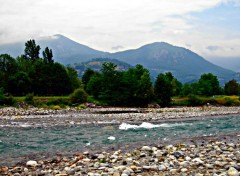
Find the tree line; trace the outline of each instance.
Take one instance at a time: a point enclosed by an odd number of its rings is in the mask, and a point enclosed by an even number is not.
[[[62,65],[60,63],[54,62],[52,50],[47,47],[43,50],[41,59],[40,54],[40,46],[36,44],[34,40],[28,40],[25,44],[24,54],[15,58],[14,58],[7,54],[0,54],[0,86],[4,91],[6,93],[15,96],[23,96],[29,93],[40,96],[55,95],[67,95],[80,86],[81,82],[78,78],[77,72],[71,67],[66,68]]]
[[[30,93],[40,96],[55,96],[68,95],[73,92],[73,103],[81,103],[87,101],[87,96],[89,95],[95,99],[103,102],[108,105],[123,106],[144,106],[150,103],[157,103],[163,106],[168,106],[171,102],[171,97],[176,96],[180,96],[185,97],[193,95],[206,96],[211,96],[223,94],[228,95],[239,95],[240,91],[240,87],[236,80],[231,80],[224,85],[223,89],[220,85],[217,77],[211,73],[203,74],[197,82],[183,84],[176,79],[171,72],[161,73],[157,76],[154,83],[152,82],[149,71],[141,65],[138,65],[125,71],[118,71],[116,64],[109,62],[103,64],[100,73],[91,69],[87,69],[80,80],[75,69],[61,65],[60,63],[54,62],[52,50],[47,47],[42,51],[42,57],[40,57],[40,46],[36,44],[34,40],[29,40],[25,44],[24,54],[15,58],[14,58],[7,54],[0,55],[0,95],[6,94],[16,96],[24,96]]]
[[[101,72],[98,72],[91,69],[87,69],[85,73],[83,74],[82,81],[85,86],[84,87],[87,93],[92,96],[96,99],[107,103],[111,105],[138,106],[143,106],[149,103],[155,102],[163,106],[169,106],[171,102],[171,97],[176,96],[186,97],[195,95],[204,96],[211,96],[224,94],[227,95],[238,95],[240,92],[240,87],[236,80],[231,80],[225,84],[224,88],[221,87],[217,77],[211,73],[202,74],[200,78],[197,82],[183,84],[174,77],[171,72],[164,73],[160,73],[153,84],[150,77],[149,71],[141,65],[137,65],[135,68],[131,68],[126,71],[116,71],[116,65],[112,63],[104,63],[102,66]]]

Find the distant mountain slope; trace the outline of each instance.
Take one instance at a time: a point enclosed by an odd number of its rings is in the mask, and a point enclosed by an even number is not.
[[[53,50],[54,60],[63,64],[68,65],[66,64],[80,63],[88,60],[92,58],[103,57],[107,56],[109,53],[99,51],[91,48],[85,45],[80,44],[62,35],[57,34],[57,35],[35,39],[37,45],[40,45],[41,49],[42,50],[43,50],[47,47],[48,47]],[[0,54],[4,54],[7,53],[13,56],[14,57],[16,57],[24,53],[25,43],[27,40],[26,41],[14,43],[10,44],[0,45]],[[40,56],[42,53],[41,51]]]
[[[80,78],[81,78],[83,74],[87,68],[91,68],[91,69],[96,71],[100,71],[104,62],[111,62],[117,65],[117,68],[115,68],[119,71],[123,71],[128,70],[128,69],[134,67],[129,64],[122,61],[116,60],[117,59],[103,58],[94,58],[96,59],[92,59],[89,61],[84,62],[80,63],[77,64],[77,63],[69,65],[70,66],[76,69]]]
[[[165,72],[169,71],[173,73],[180,81],[185,82],[190,82],[195,81],[199,78],[201,74],[210,72],[218,76],[218,77],[221,82],[225,82],[225,81],[235,77],[235,72],[223,68],[215,65],[207,61],[203,58],[195,53],[187,49],[180,47],[173,46],[169,44],[162,42],[155,42],[157,43],[148,44],[141,47],[137,49],[119,52],[112,54],[112,57],[134,65],[136,63],[141,64],[149,69],[151,73],[154,77],[161,72]]]
[[[73,41],[66,37],[61,35],[54,35],[53,37],[45,38],[38,40],[37,41],[39,45],[45,48],[47,46],[53,49],[53,51],[54,57],[56,61],[66,65],[68,64],[79,63],[86,61],[93,58],[101,57],[105,57],[109,53],[102,52],[91,48],[85,45],[80,44],[74,41]]]
[[[99,51],[73,41],[64,36],[60,35],[53,35],[55,36],[41,38],[36,40],[36,43],[40,45],[43,50],[47,46],[53,50],[54,60],[61,63],[66,65],[69,64],[80,63],[88,61],[94,58],[112,58],[117,59],[135,66],[137,64],[141,64],[145,67],[150,71],[152,77],[154,78],[160,73],[169,71],[173,73],[176,78],[183,82],[192,82],[198,80],[201,74],[210,72],[218,76],[219,79],[222,84],[227,81],[231,79],[235,79],[239,81],[239,76],[234,72],[215,65],[205,60],[204,58],[189,50],[184,48],[171,45],[167,43],[162,42],[158,42],[150,44],[145,45],[137,49],[129,50],[124,51],[115,53],[110,53]],[[15,57],[22,54],[24,49],[24,44],[26,41],[23,42],[4,45],[0,45],[0,54],[7,53]]]

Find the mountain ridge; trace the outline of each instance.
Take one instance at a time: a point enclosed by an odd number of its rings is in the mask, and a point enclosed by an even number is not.
[[[156,42],[144,45],[136,49],[132,49],[113,53],[99,51],[87,46],[87,45],[80,44],[60,34],[56,34],[56,35],[44,38],[36,39],[36,43],[41,46],[42,50],[47,46],[53,50],[54,60],[61,63],[65,65],[85,62],[90,60],[94,58],[108,58],[117,59],[121,61],[125,62],[131,65],[141,64],[150,71],[152,77],[156,77],[159,73],[171,71],[174,76],[182,82],[191,82],[195,81],[199,78],[201,74],[210,72],[218,76],[219,80],[223,83],[231,79],[235,79],[239,80],[235,72],[218,66],[213,64],[197,54],[188,49],[181,47],[172,45],[168,43],[164,42]],[[7,53],[16,57],[16,51],[20,52],[21,48],[23,54],[24,42],[21,46],[19,43],[14,43],[16,44],[0,45],[0,54],[3,54],[3,51],[7,51]]]

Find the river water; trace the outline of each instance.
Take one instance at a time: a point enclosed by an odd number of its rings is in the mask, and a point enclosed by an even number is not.
[[[202,118],[194,119],[183,121],[177,121],[158,123],[149,123],[145,122],[137,124],[128,124],[124,123],[120,124],[96,124],[74,125],[58,126],[58,125],[51,127],[34,127],[24,124],[18,123],[11,126],[0,126],[0,165],[8,165],[12,163],[16,164],[18,161],[26,159],[26,156],[36,157],[38,153],[40,156],[59,153],[68,153],[89,150],[102,150],[107,149],[110,147],[116,148],[119,146],[128,146],[141,143],[142,144],[148,144],[174,140],[181,138],[189,138],[201,136],[221,135],[239,133],[240,131],[240,122],[239,124],[240,115],[227,115],[229,116]]]

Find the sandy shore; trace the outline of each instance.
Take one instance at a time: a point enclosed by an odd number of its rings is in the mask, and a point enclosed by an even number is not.
[[[160,144],[149,144],[145,146],[127,146],[128,148],[124,150],[124,146],[105,151],[100,150],[96,151],[85,151],[77,152],[71,156],[57,155],[48,159],[29,161],[13,167],[0,166],[0,175],[56,175],[60,176],[75,175],[98,176],[103,175],[124,176],[137,175],[141,176],[162,175],[194,175],[198,176],[205,175],[224,176],[222,175],[237,176],[240,174],[240,133],[222,136],[201,137],[188,139],[181,139]],[[240,114],[240,107],[182,107],[180,108],[140,109],[136,108],[101,108],[78,110],[74,109],[62,110],[48,110],[32,108],[27,110],[23,109],[9,108],[0,109],[0,125],[3,127],[16,127],[11,125],[13,121],[22,122],[27,123],[32,126],[41,126],[43,123],[48,126],[72,124],[101,123],[119,123],[126,122],[130,123],[151,122],[158,122],[176,120],[184,120],[192,118],[218,117],[222,115],[236,114]]]

